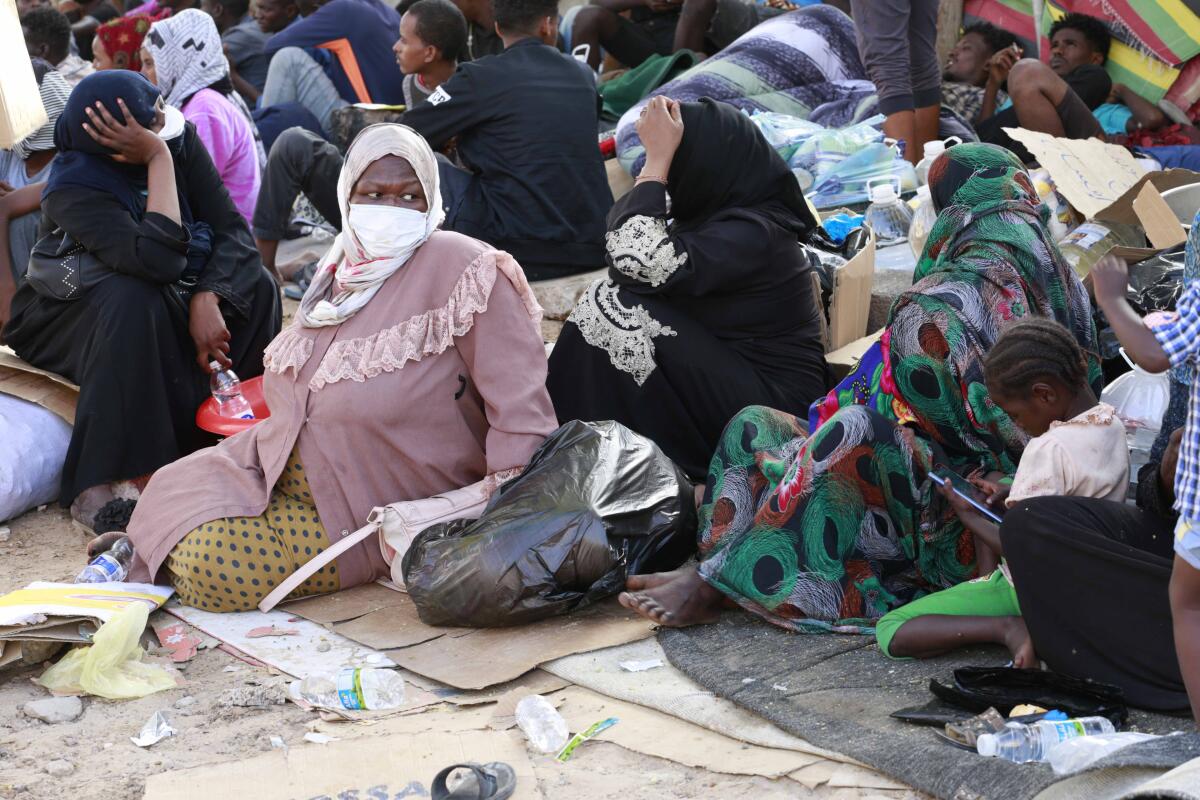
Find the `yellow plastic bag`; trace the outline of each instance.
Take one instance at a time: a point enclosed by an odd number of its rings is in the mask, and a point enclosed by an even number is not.
[[[135,601],[116,614],[95,633],[91,646],[75,649],[44,672],[37,682],[51,691],[60,694],[76,694],[85,693],[111,699],[133,699],[176,687],[176,681],[172,672],[159,666],[141,662],[144,652],[139,644],[139,639],[148,622],[149,606]]]

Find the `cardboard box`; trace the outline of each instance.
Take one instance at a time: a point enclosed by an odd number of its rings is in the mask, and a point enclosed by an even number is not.
[[[0,72],[4,77],[0,84],[0,148],[8,149],[44,125],[48,120],[24,41],[15,0],[0,0]]]
[[[1109,251],[1132,263],[1143,260],[1159,252],[1176,247],[1186,242],[1187,234],[1177,217],[1162,197],[1161,192],[1179,186],[1200,182],[1200,175],[1189,170],[1177,169],[1164,172],[1152,173],[1144,176],[1117,199],[1094,216],[1095,221],[1137,225],[1144,230],[1149,246],[1144,248],[1119,246]]]
[[[830,299],[828,350],[835,351],[862,337],[866,332],[871,303],[871,295],[874,281],[875,267],[876,241],[873,232],[868,231],[868,238],[861,250],[834,274],[834,284]]]
[[[826,359],[829,366],[832,379],[835,384],[843,379],[855,367],[866,352],[880,339],[883,332],[882,328],[873,333],[852,342],[838,349],[827,354]]]
[[[1146,175],[1145,171],[1127,149],[1094,139],[1078,140],[1064,139],[1018,128],[1004,128],[1005,132],[1022,144],[1038,159],[1039,164],[1049,172],[1058,190],[1084,219],[1090,219],[1114,202]]]
[[[1161,192],[1181,186],[1200,183],[1200,173],[1180,168],[1147,174],[1127,149],[1095,140],[1069,140],[1021,129],[1005,128],[1008,134],[1025,145],[1049,173],[1059,191],[1082,220],[1130,225],[1141,228],[1146,235],[1147,246],[1119,246],[1108,251],[1131,262],[1141,261],[1159,252],[1178,246],[1186,240],[1186,232],[1176,215],[1162,198]]]

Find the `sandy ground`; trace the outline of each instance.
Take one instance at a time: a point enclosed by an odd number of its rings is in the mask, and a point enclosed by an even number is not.
[[[255,709],[230,706],[224,698],[230,690],[249,685],[269,685],[283,680],[216,650],[205,650],[183,667],[187,686],[138,700],[117,702],[85,697],[83,715],[73,722],[50,725],[27,717],[19,711],[25,702],[49,695],[31,680],[42,667],[0,671],[0,798],[75,798],[79,800],[132,800],[142,797],[146,776],[168,770],[243,759],[271,749],[270,736],[279,736],[290,745],[310,746],[300,741],[313,715],[291,704]],[[611,743],[594,742],[586,744],[567,765],[544,760],[534,762],[541,790],[548,800],[612,797],[634,800],[729,797],[774,800],[785,798],[899,798],[913,795],[903,792],[820,788],[811,791],[791,780],[726,775],[688,767],[629,751]],[[9,521],[13,537],[0,545],[0,592],[8,592],[35,580],[71,580],[82,564],[85,538],[65,512],[53,507]],[[154,712],[166,709],[178,734],[145,750],[129,741]],[[62,778],[46,774],[45,764],[58,759],[69,761],[75,770]],[[198,786],[197,797],[206,796]]]

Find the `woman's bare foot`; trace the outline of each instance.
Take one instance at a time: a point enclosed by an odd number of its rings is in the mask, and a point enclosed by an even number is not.
[[[624,592],[619,595],[619,603],[663,626],[678,627],[714,622],[718,617],[724,595],[701,578],[695,565],[666,575],[674,575],[674,578],[641,591]]]
[[[1013,667],[1020,669],[1032,669],[1037,668],[1039,661],[1035,653],[1032,641],[1022,617],[1018,616],[1006,617],[1002,624],[1004,632],[1004,643],[1013,658]]]
[[[628,576],[626,582],[626,590],[633,592],[651,589],[672,582],[682,575],[688,569],[686,567],[667,572],[655,573]]]

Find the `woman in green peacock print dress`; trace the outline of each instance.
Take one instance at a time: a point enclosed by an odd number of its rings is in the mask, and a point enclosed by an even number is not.
[[[1087,293],[1054,244],[1046,227],[1046,213],[1021,162],[1006,149],[969,143],[951,148],[931,166],[929,182],[938,217],[916,271],[913,286],[895,301],[884,334],[851,375],[812,408],[809,422],[762,406],[745,409],[728,424],[712,462],[700,511],[700,566],[668,574],[630,577],[621,603],[665,625],[683,625],[708,621],[725,597],[779,625],[803,632],[870,632],[879,616],[924,594],[959,583],[975,574],[973,540],[935,491],[927,473],[942,464],[964,475],[977,468],[1012,475],[1027,438],[987,396],[982,358],[1006,326],[1027,315],[1051,316],[1072,331],[1089,357],[1089,371],[1098,394],[1102,383]]]

